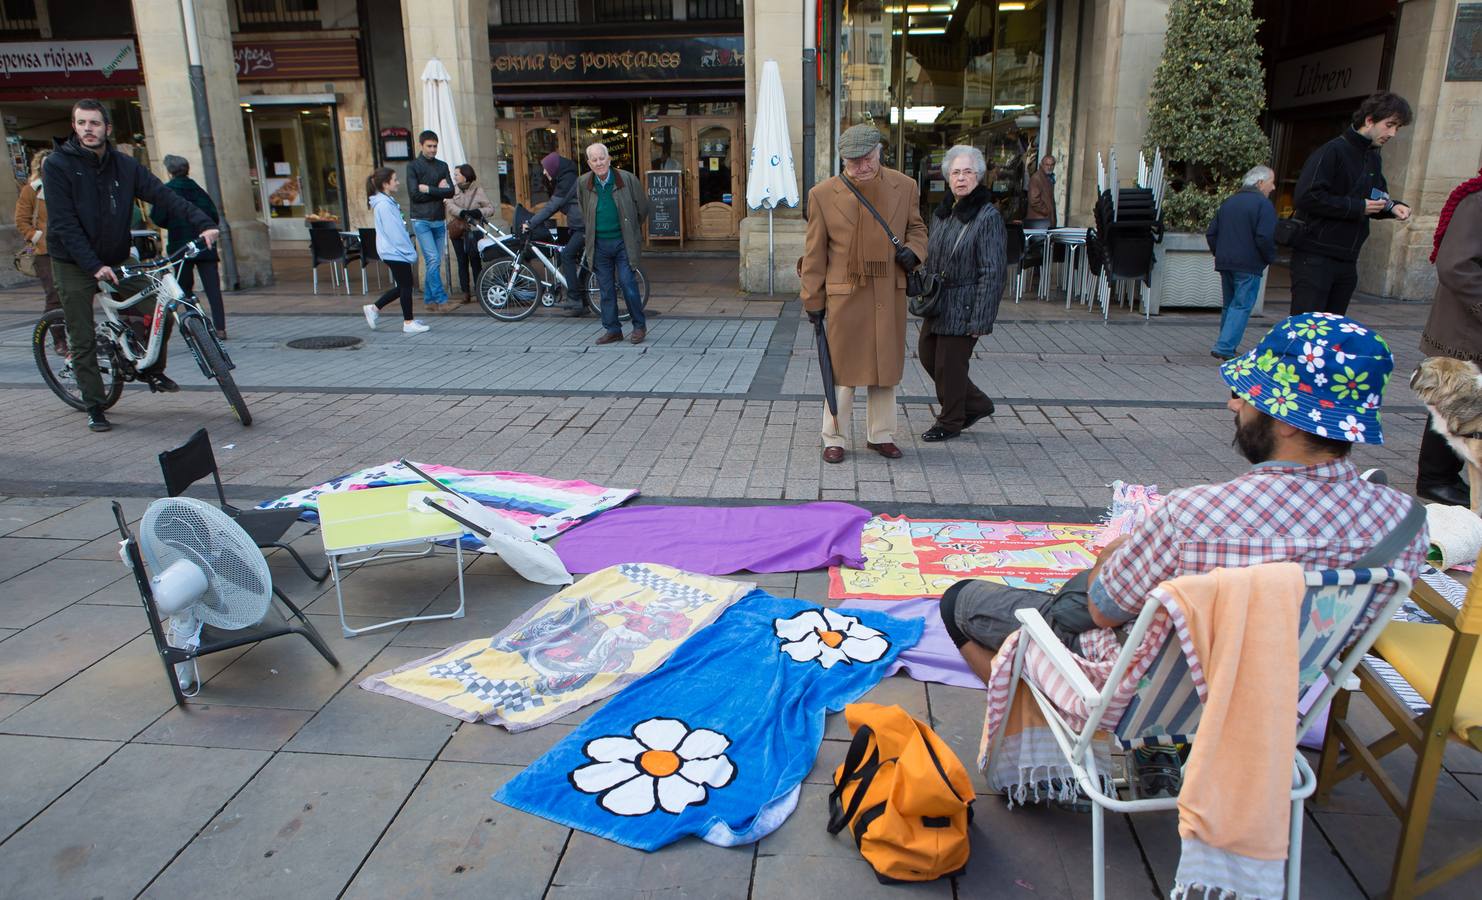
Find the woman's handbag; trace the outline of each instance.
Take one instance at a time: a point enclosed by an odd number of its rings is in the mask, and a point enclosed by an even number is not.
[[[15,251],[13,262],[14,266],[18,272],[32,278],[38,277],[35,266],[35,246],[29,242],[25,242],[20,248]]]
[[[913,315],[923,318],[934,318],[940,314],[940,295],[945,283],[945,277],[940,271],[936,272],[925,272],[923,267],[908,275],[907,293],[910,298],[908,302],[908,311]],[[965,235],[970,227],[970,223],[965,223],[947,256],[947,260],[951,260],[955,255]],[[911,279],[918,276],[922,279],[924,290],[916,294],[911,293]]]

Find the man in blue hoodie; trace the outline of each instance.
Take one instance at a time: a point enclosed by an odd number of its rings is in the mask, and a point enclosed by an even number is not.
[[[1253,168],[1244,176],[1242,188],[1223,203],[1207,229],[1206,238],[1222,282],[1223,304],[1219,334],[1210,355],[1225,360],[1234,358],[1259,293],[1263,272],[1276,256],[1274,237],[1276,216],[1269,198],[1275,187],[1274,171],[1262,164]]]

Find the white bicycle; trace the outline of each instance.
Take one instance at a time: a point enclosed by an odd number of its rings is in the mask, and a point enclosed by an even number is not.
[[[103,316],[96,323],[97,362],[104,382],[104,409],[111,408],[121,396],[125,382],[149,379],[140,375],[158,361],[164,348],[167,317],[172,317],[205,376],[216,381],[236,417],[245,427],[253,422],[249,410],[230,373],[234,366],[210,323],[193,296],[180,288],[177,278],[181,265],[205,248],[195,240],[167,258],[116,269],[121,283],[133,278],[143,278],[147,286],[128,299],[116,300],[118,288],[108,282],[99,282],[98,304]],[[63,310],[47,311],[33,330],[33,355],[45,382],[65,403],[84,412],[88,407],[81,395],[70,356],[60,338],[66,333]],[[144,342],[119,313],[151,299],[155,302],[152,319],[146,319],[149,334]]]
[[[483,310],[501,321],[519,321],[531,315],[537,306],[553,307],[560,291],[572,291],[558,265],[562,244],[534,239],[533,235],[516,236],[479,217],[466,217],[470,228],[484,236],[479,251],[483,260],[483,268],[478,278],[476,295]],[[594,314],[601,315],[600,289],[590,267],[583,261],[578,268],[576,293]],[[649,285],[643,270],[633,265],[633,272],[644,306],[649,300]],[[620,302],[619,315],[620,321],[628,321],[630,316]],[[541,277],[531,265],[532,261],[539,263],[545,276]]]

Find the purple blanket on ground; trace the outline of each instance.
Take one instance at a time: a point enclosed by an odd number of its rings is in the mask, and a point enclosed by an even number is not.
[[[861,609],[878,611],[894,618],[907,619],[918,618],[924,621],[922,636],[916,644],[901,653],[886,672],[887,677],[902,669],[914,680],[985,690],[984,684],[971,670],[953,643],[942,622],[939,610],[939,600],[932,598],[893,601],[847,600],[840,604],[840,609]]]
[[[859,507],[842,502],[819,502],[788,506],[715,507],[703,506],[638,506],[609,510],[564,534],[554,547],[570,573],[587,573],[624,563],[659,563],[695,573],[722,575],[744,570],[761,573],[805,571],[837,565],[858,568],[864,564],[861,542],[863,527],[873,514]]]

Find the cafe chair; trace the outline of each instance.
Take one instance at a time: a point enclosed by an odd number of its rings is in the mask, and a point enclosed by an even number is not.
[[[318,266],[323,263],[330,263],[333,282],[337,289],[340,284],[340,269],[344,266],[344,285],[347,295],[351,293],[348,270],[348,261],[361,259],[362,247],[357,247],[352,251],[339,231],[337,223],[309,223],[311,266],[313,293],[318,294]]]
[[[372,228],[359,228],[359,254],[363,293],[368,293],[365,271],[368,261],[378,264],[374,268],[376,274],[378,292],[382,288],[381,270],[384,264],[378,253],[376,242],[376,230]]]
[[[1378,792],[1401,825],[1386,896],[1399,900],[1428,892],[1482,864],[1482,841],[1475,841],[1450,858],[1421,871],[1421,857],[1429,819],[1448,744],[1482,752],[1482,657],[1476,653],[1482,626],[1482,583],[1474,576],[1465,591],[1448,576],[1425,574],[1413,586],[1409,600],[1436,623],[1417,621],[1390,621],[1373,647],[1378,659],[1368,658],[1357,668],[1357,686],[1350,681],[1334,698],[1318,772],[1317,801],[1325,801],[1337,784],[1354,775],[1362,775]],[[1351,692],[1355,687],[1363,692],[1393,729],[1372,743],[1360,739],[1348,715]],[[1396,784],[1379,759],[1402,747],[1409,747],[1417,757],[1408,786]]]
[[[259,548],[277,548],[286,551],[309,578],[317,583],[322,582],[330,575],[328,565],[320,572],[313,571],[296,550],[282,539],[288,530],[299,518],[298,508],[274,509],[239,509],[227,501],[206,428],[198,430],[180,447],[161,452],[158,456],[168,496],[181,496],[195,483],[209,476],[214,482],[220,508],[245,530]]]

